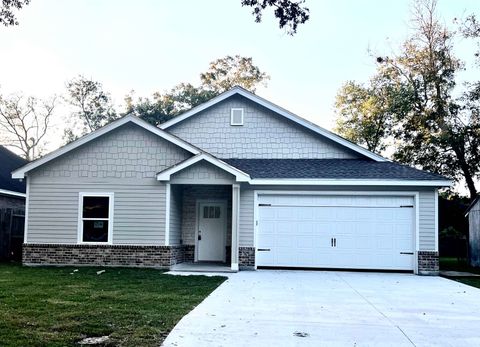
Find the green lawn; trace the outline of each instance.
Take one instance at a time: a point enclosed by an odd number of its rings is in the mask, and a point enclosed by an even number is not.
[[[478,274],[480,274],[480,268],[473,268],[469,266],[466,260],[458,260],[457,258],[453,258],[441,257],[440,260],[440,270],[446,270],[468,272]],[[480,288],[480,277],[456,277],[451,279],[475,287]]]
[[[161,271],[150,269],[74,267],[38,267],[32,268],[0,263],[0,346],[78,346],[77,342],[85,337],[110,336],[108,346],[158,346],[163,339],[178,321],[224,281],[225,277],[185,276],[176,276],[164,275]],[[105,270],[103,274],[97,275],[98,270]]]

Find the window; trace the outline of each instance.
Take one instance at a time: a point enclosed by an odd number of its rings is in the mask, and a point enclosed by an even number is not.
[[[78,241],[81,243],[111,243],[113,202],[113,193],[80,193],[79,212],[79,230]]]
[[[216,218],[220,218],[220,207],[218,206],[204,206],[203,209],[203,218],[208,219]]]
[[[242,126],[244,123],[244,109],[242,108],[232,108],[231,111],[231,125],[234,126]]]

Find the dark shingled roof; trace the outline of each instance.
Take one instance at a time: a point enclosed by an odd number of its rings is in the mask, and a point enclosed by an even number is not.
[[[387,180],[389,179],[396,180],[449,180],[440,175],[416,169],[394,162],[378,162],[370,160],[344,159],[221,159],[229,164],[247,173],[253,178],[268,178],[273,179],[277,178],[304,179],[377,179]]]
[[[25,179],[21,182],[17,179],[11,179],[11,172],[24,165],[28,162],[27,161],[13,153],[4,147],[0,145],[0,189],[13,191],[23,193],[27,192],[26,191]]]

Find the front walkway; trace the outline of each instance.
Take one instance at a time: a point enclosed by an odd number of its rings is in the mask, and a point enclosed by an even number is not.
[[[405,274],[345,272],[283,271],[265,271],[230,273],[229,279],[180,321],[164,342],[164,346],[209,346],[397,346],[480,346],[480,290],[439,277],[424,277]]]

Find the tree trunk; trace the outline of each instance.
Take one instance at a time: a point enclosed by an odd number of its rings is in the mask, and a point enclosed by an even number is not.
[[[461,169],[465,180],[470,194],[470,200],[473,201],[476,197],[477,195],[477,191],[474,183],[473,178],[469,170],[468,164],[467,164],[462,151],[456,146],[452,146],[455,153]]]

